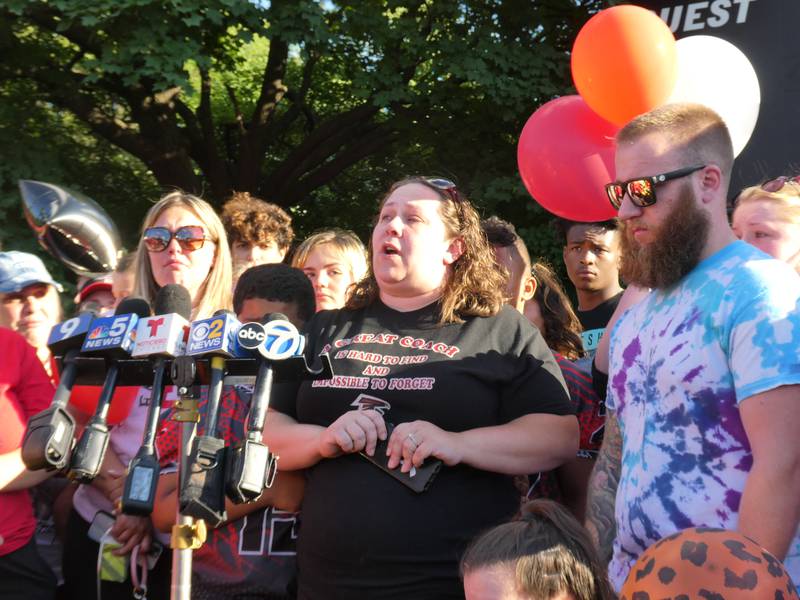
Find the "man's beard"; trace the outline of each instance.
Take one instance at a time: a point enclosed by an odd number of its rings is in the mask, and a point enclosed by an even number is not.
[[[621,241],[621,276],[625,282],[655,289],[666,289],[677,283],[697,265],[706,242],[710,228],[710,220],[708,214],[697,206],[691,187],[687,185],[682,188],[676,204],[658,228],[649,228],[654,238],[649,244],[641,245],[634,239],[632,232],[636,224],[636,219],[623,222]]]

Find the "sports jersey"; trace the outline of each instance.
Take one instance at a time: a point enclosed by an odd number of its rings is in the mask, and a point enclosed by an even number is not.
[[[191,596],[194,600],[255,597],[279,600],[292,598],[296,568],[296,514],[269,508],[254,511],[242,518],[208,530],[208,538],[201,548],[193,552]],[[244,385],[230,386],[223,387],[216,434],[230,445],[244,438],[245,426],[253,386]],[[178,456],[180,424],[171,419],[172,408],[165,410],[156,443],[161,466],[174,467]],[[203,415],[207,399],[207,389],[204,385],[201,389],[200,410]],[[203,435],[203,419],[198,427],[198,434]]]
[[[574,409],[578,418],[580,437],[578,457],[588,459],[595,459],[602,444],[605,421],[605,402],[599,398],[592,386],[591,375],[584,370],[585,362],[570,361],[560,354],[553,352],[565,380]],[[538,498],[546,498],[561,502],[563,496],[554,472],[548,471],[529,476],[529,485],[524,501]]]
[[[738,240],[702,261],[676,285],[667,290],[656,290],[624,314],[612,331],[607,408],[616,412],[622,436],[621,474],[615,502],[617,531],[609,573],[613,583],[619,590],[633,562],[648,546],[665,536],[689,527],[737,528],[741,498],[753,458],[739,411],[739,404],[751,396],[787,384],[800,383],[800,315],[796,309],[800,293],[800,279],[791,267]],[[795,537],[785,563],[795,582],[800,582],[800,539]]]
[[[572,414],[572,410],[560,371],[538,331],[515,310],[506,306],[494,318],[467,317],[464,322],[438,326],[439,304],[434,303],[416,311],[398,312],[377,301],[362,310],[319,311],[307,324],[309,358],[326,351],[331,357],[335,375],[332,379],[276,386],[271,406],[303,423],[327,426],[347,411],[373,409],[394,425],[420,419],[452,432],[503,424],[530,413]],[[414,493],[356,453],[321,461],[309,469],[298,543],[299,598],[443,599],[464,597],[457,566],[465,546],[477,533],[511,518],[519,506],[519,495],[510,476],[479,470],[464,464],[443,468],[426,492]]]

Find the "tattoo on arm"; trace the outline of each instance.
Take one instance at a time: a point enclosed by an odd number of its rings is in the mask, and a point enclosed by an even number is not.
[[[620,476],[622,439],[616,415],[609,413],[607,417],[603,443],[596,463],[589,481],[586,515],[586,525],[595,542],[601,561],[606,565],[610,562],[612,555],[612,544],[616,534],[615,509],[615,498]]]

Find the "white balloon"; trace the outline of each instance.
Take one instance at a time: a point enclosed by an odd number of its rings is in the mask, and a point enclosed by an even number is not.
[[[691,102],[703,104],[713,109],[723,118],[730,131],[735,157],[743,150],[750,138],[757,122],[761,97],[757,74],[745,54],[730,42],[714,36],[699,35],[684,38],[677,41],[678,78],[674,89],[667,102]]]

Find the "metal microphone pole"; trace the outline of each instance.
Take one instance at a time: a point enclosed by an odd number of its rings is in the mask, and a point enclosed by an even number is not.
[[[191,600],[192,551],[201,547],[205,541],[207,534],[205,522],[180,513],[180,504],[176,499],[176,522],[172,529],[171,543],[172,549],[171,600]],[[180,435],[179,472],[179,483],[176,494],[180,492],[188,475],[187,471],[197,424],[200,419],[197,398],[192,395],[192,387],[195,377],[195,365],[193,357],[177,357],[173,363],[172,371],[173,381],[178,388],[180,398],[175,404],[173,420],[181,423]]]

